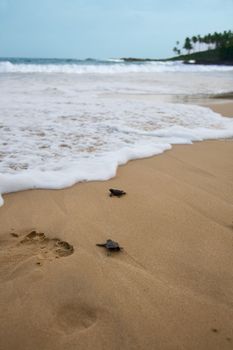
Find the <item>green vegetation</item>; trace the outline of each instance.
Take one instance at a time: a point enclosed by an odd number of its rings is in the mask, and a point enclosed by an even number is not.
[[[190,61],[195,61],[196,64],[226,64],[233,65],[233,44],[232,46],[225,48],[221,48],[210,50],[199,52],[197,52],[185,55],[182,55],[170,58],[168,61],[173,61],[180,60],[188,63]]]
[[[193,36],[192,38],[186,37],[185,41],[183,45],[183,49],[185,49],[189,55],[191,51],[203,51],[220,48],[225,48],[233,45],[233,33],[230,29],[229,31],[225,31],[222,33],[215,32],[215,33],[202,36],[201,35]],[[180,55],[181,51],[181,49],[179,49],[179,40],[178,42],[177,40],[176,45],[178,45],[173,48],[173,51]],[[205,49],[205,50],[201,49],[204,45]]]
[[[176,42],[176,46],[172,49],[177,56],[167,59],[153,59],[147,58],[143,59],[130,57],[126,58],[121,58],[126,62],[139,62],[162,61],[174,61],[178,60],[183,61],[186,63],[205,64],[222,64],[233,65],[233,32],[231,30],[221,33],[216,32],[212,34],[208,34],[203,36],[199,35],[194,36],[190,38],[187,36],[184,42],[182,48],[180,48],[180,42],[178,41]],[[186,51],[183,55],[182,50]]]
[[[231,30],[221,33],[217,33],[217,32],[203,36],[198,35],[191,38],[187,37],[184,42],[183,49],[187,51],[187,54],[181,54],[181,49],[179,49],[179,42],[176,42],[176,46],[172,49],[178,56],[174,57],[168,60],[182,60],[187,62],[192,60],[196,63],[203,64],[233,64],[233,32]]]

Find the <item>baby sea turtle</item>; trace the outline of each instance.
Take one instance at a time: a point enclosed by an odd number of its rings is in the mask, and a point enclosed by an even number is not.
[[[109,250],[112,251],[119,251],[123,249],[124,248],[120,247],[118,243],[110,239],[109,238],[106,242],[106,243],[99,244],[95,244],[97,245],[95,246],[104,247]]]
[[[121,196],[126,194],[126,192],[122,190],[110,188],[109,190],[110,192],[110,197],[114,196],[121,197]]]

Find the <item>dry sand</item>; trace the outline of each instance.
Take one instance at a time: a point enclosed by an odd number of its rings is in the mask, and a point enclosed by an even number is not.
[[[5,204],[0,210],[0,350],[94,350],[115,349],[198,350],[233,349],[233,142],[229,140],[218,140],[178,146],[160,156],[132,162],[118,170],[117,177],[109,181],[78,184],[72,188],[58,191],[47,190],[27,191],[4,196]],[[110,238],[119,242],[125,249],[121,252],[108,255],[104,249],[94,246]],[[126,189],[127,195],[121,199],[108,197],[108,190],[111,186]],[[34,235],[24,238],[33,229],[45,233],[46,237]],[[68,242],[74,247],[74,252],[67,246],[55,241],[55,237]],[[218,104],[217,108],[224,112],[224,104]],[[230,111],[233,117],[232,103]]]

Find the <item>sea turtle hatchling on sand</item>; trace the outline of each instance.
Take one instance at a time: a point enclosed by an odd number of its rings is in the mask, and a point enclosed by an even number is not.
[[[110,188],[109,190],[110,192],[110,197],[115,196],[120,197],[126,194],[126,192],[122,190]]]
[[[104,247],[108,250],[113,251],[119,251],[123,249],[124,248],[120,247],[118,243],[110,239],[109,238],[106,242],[106,243],[99,244],[95,244],[97,245],[95,246]]]

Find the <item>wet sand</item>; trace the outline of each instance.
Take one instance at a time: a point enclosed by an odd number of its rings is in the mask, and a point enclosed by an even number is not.
[[[159,156],[131,162],[119,168],[115,178],[105,182],[82,183],[65,190],[36,190],[4,195],[5,203],[0,210],[0,350],[70,350],[107,349],[206,350],[233,349],[233,142],[229,140],[201,142],[190,145],[179,145]],[[101,243],[109,238],[118,241],[125,250],[108,255],[104,248],[97,247],[95,243]],[[214,110],[233,117],[233,104],[218,103],[213,106]],[[108,197],[108,191],[110,187],[123,188],[128,194],[121,198]]]

